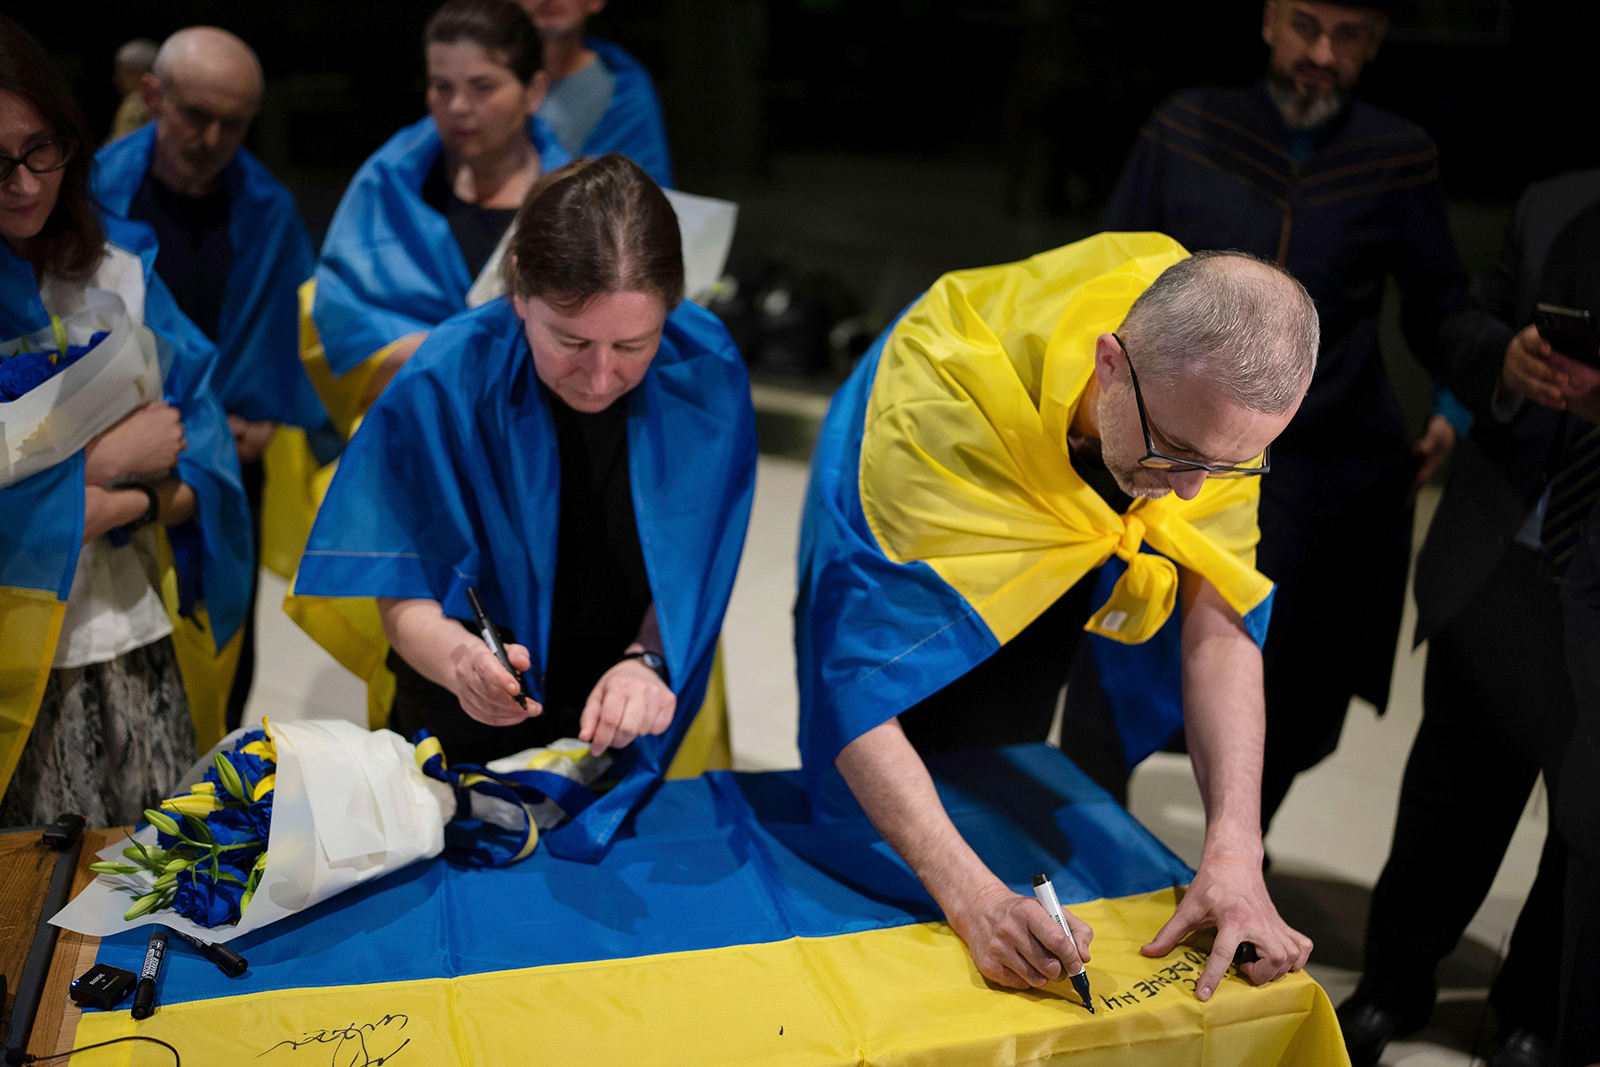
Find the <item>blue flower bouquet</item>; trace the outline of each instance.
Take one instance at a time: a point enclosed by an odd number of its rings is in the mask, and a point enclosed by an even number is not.
[[[206,929],[237,922],[258,886],[266,862],[276,778],[276,750],[265,728],[248,731],[234,740],[232,750],[217,752],[202,781],[195,783],[187,793],[163,801],[160,809],[146,809],[146,819],[157,831],[156,843],[149,847],[135,838],[122,852],[122,861],[102,860],[89,865],[95,873],[129,875],[146,873],[154,877],[148,891],[137,896],[123,916],[129,920],[168,908]]]
[[[90,288],[83,293],[82,306],[64,316],[53,316],[50,327],[0,343],[0,489],[70,458],[96,436],[139,407],[161,398],[163,378],[162,344],[151,331],[135,322],[118,293]]]
[[[99,876],[50,921],[60,927],[103,937],[155,921],[212,942],[225,941],[298,912],[353,887],[444,850],[446,825],[456,814],[455,796],[449,785],[428,777],[418,765],[414,746],[388,730],[370,731],[346,721],[279,722],[232,732],[185,776],[183,788],[146,814],[147,822],[128,840],[101,851],[92,867]]]

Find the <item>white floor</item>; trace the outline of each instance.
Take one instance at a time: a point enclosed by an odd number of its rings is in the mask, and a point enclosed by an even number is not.
[[[1412,653],[1402,640],[1389,712],[1381,719],[1359,701],[1352,708],[1339,751],[1295,784],[1267,840],[1276,873],[1371,887],[1387,855],[1402,769],[1419,722],[1423,652]],[[806,483],[806,466],[796,461],[762,457],[752,524],[724,631],[735,761],[742,770],[797,767],[796,727],[797,705],[791,618],[799,515]],[[285,582],[264,573],[258,619],[262,664],[246,715],[253,722],[264,714],[283,719],[338,716],[365,721],[365,688],[304,635],[280,609]],[[1190,864],[1198,860],[1204,816],[1186,757],[1157,755],[1135,771],[1129,803],[1135,815]],[[1543,838],[1543,791],[1535,793],[1489,897],[1468,933],[1493,952],[1500,951],[1533,878]],[[1417,1039],[1393,1044],[1383,1062],[1411,1067],[1453,1067],[1470,1063],[1458,1037],[1425,1031]],[[1312,970],[1337,1002],[1354,986],[1355,972],[1315,963]],[[1418,542],[1437,502],[1437,490],[1428,490],[1419,509]],[[1481,1001],[1482,988],[1445,988],[1442,1000]],[[1412,607],[1408,597],[1404,635],[1411,631]]]

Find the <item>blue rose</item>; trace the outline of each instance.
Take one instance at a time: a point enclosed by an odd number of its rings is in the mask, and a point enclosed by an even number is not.
[[[273,806],[273,791],[269,791],[262,799],[253,803],[244,811],[254,826],[257,837],[264,844],[269,841],[269,835]]]
[[[252,743],[268,741],[265,729],[257,728],[240,735],[235,744],[235,751],[240,750]]]
[[[238,808],[224,808],[208,815],[205,820],[207,827],[216,843],[221,846],[249,843],[255,843],[264,846],[265,838],[258,833],[256,821],[249,816],[248,809]],[[245,850],[234,850],[224,855],[224,861],[239,864],[239,860],[230,858]]]
[[[57,371],[63,370],[69,367],[95,348],[108,336],[108,331],[99,331],[92,335],[87,345],[69,345],[66,353],[58,356],[57,365]]]
[[[241,913],[240,903],[246,887],[242,884],[211,879],[209,863],[203,863],[196,868],[178,873],[176,892],[172,906],[179,914],[200,926],[209,928],[237,922]],[[224,866],[224,870],[243,881],[239,871],[229,866]]]
[[[253,791],[255,784],[267,775],[275,773],[275,764],[256,755],[239,751],[235,751],[222,754],[239,775],[242,784],[248,794]],[[215,785],[219,797],[227,798],[231,796],[224,787],[214,762],[205,771],[204,780]]]
[[[47,354],[34,352],[14,355],[0,361],[0,401],[14,401],[53,376],[59,368],[49,361]]]

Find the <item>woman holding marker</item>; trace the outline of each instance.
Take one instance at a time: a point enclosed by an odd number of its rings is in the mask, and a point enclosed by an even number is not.
[[[430,729],[452,762],[481,762],[570,736],[616,756],[622,781],[548,840],[558,854],[592,856],[605,847],[622,818],[663,771],[703,699],[748,520],[755,468],[754,419],[743,360],[717,318],[682,299],[683,271],[678,220],[663,193],[636,164],[614,153],[549,174],[520,210],[505,259],[506,296],[440,324],[372,408],[342,459],[300,565],[296,596],[377,597],[397,679],[391,723],[403,735]],[[508,630],[507,659],[525,677],[530,700],[470,623],[473,587],[492,621]]]
[[[522,9],[511,0],[448,0],[430,19],[423,34],[427,73],[427,116],[398,132],[364,163],[350,183],[330,224],[313,279],[301,288],[303,359],[338,431],[348,440],[372,403],[432,330],[449,317],[499,296],[504,239],[517,209],[540,176],[569,162],[569,156],[537,114],[546,87],[539,36]],[[367,683],[369,723],[380,727],[388,717],[396,682],[385,665],[386,641],[371,600],[320,603],[291,599],[285,606],[291,617],[342,664]],[[297,554],[314,521],[329,475],[303,441],[279,462],[304,471],[304,489],[279,503],[277,528],[288,531]]]

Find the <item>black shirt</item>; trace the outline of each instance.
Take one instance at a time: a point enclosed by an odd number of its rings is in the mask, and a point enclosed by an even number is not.
[[[216,342],[233,256],[228,234],[230,199],[225,182],[219,182],[217,189],[201,197],[192,197],[173,191],[148,172],[129,205],[128,216],[151,225],[160,244],[154,269],[171,291],[179,307],[208,338]]]
[[[628,460],[626,396],[598,414],[577,413],[552,394],[548,394],[555,425],[561,466],[560,512],[557,557],[545,691],[550,705],[581,709],[600,676],[614,664],[638,634],[644,616],[652,601],[633,505]]]
[[[516,209],[487,208],[465,202],[456,196],[446,171],[444,156],[442,152],[425,180],[421,193],[424,202],[445,216],[465,260],[469,275],[475,279],[481,272],[516,215]]]
[[[391,650],[386,661],[397,680],[389,727],[408,739],[424,727],[438,737],[451,763],[481,763],[578,734],[580,713],[599,678],[614,665],[636,636],[652,600],[633,508],[628,460],[626,397],[595,415],[576,412],[547,392],[555,425],[561,469],[557,554],[542,715],[511,727],[488,726],[469,717],[449,689],[429,681]],[[530,636],[501,630],[501,641],[527,643]]]

